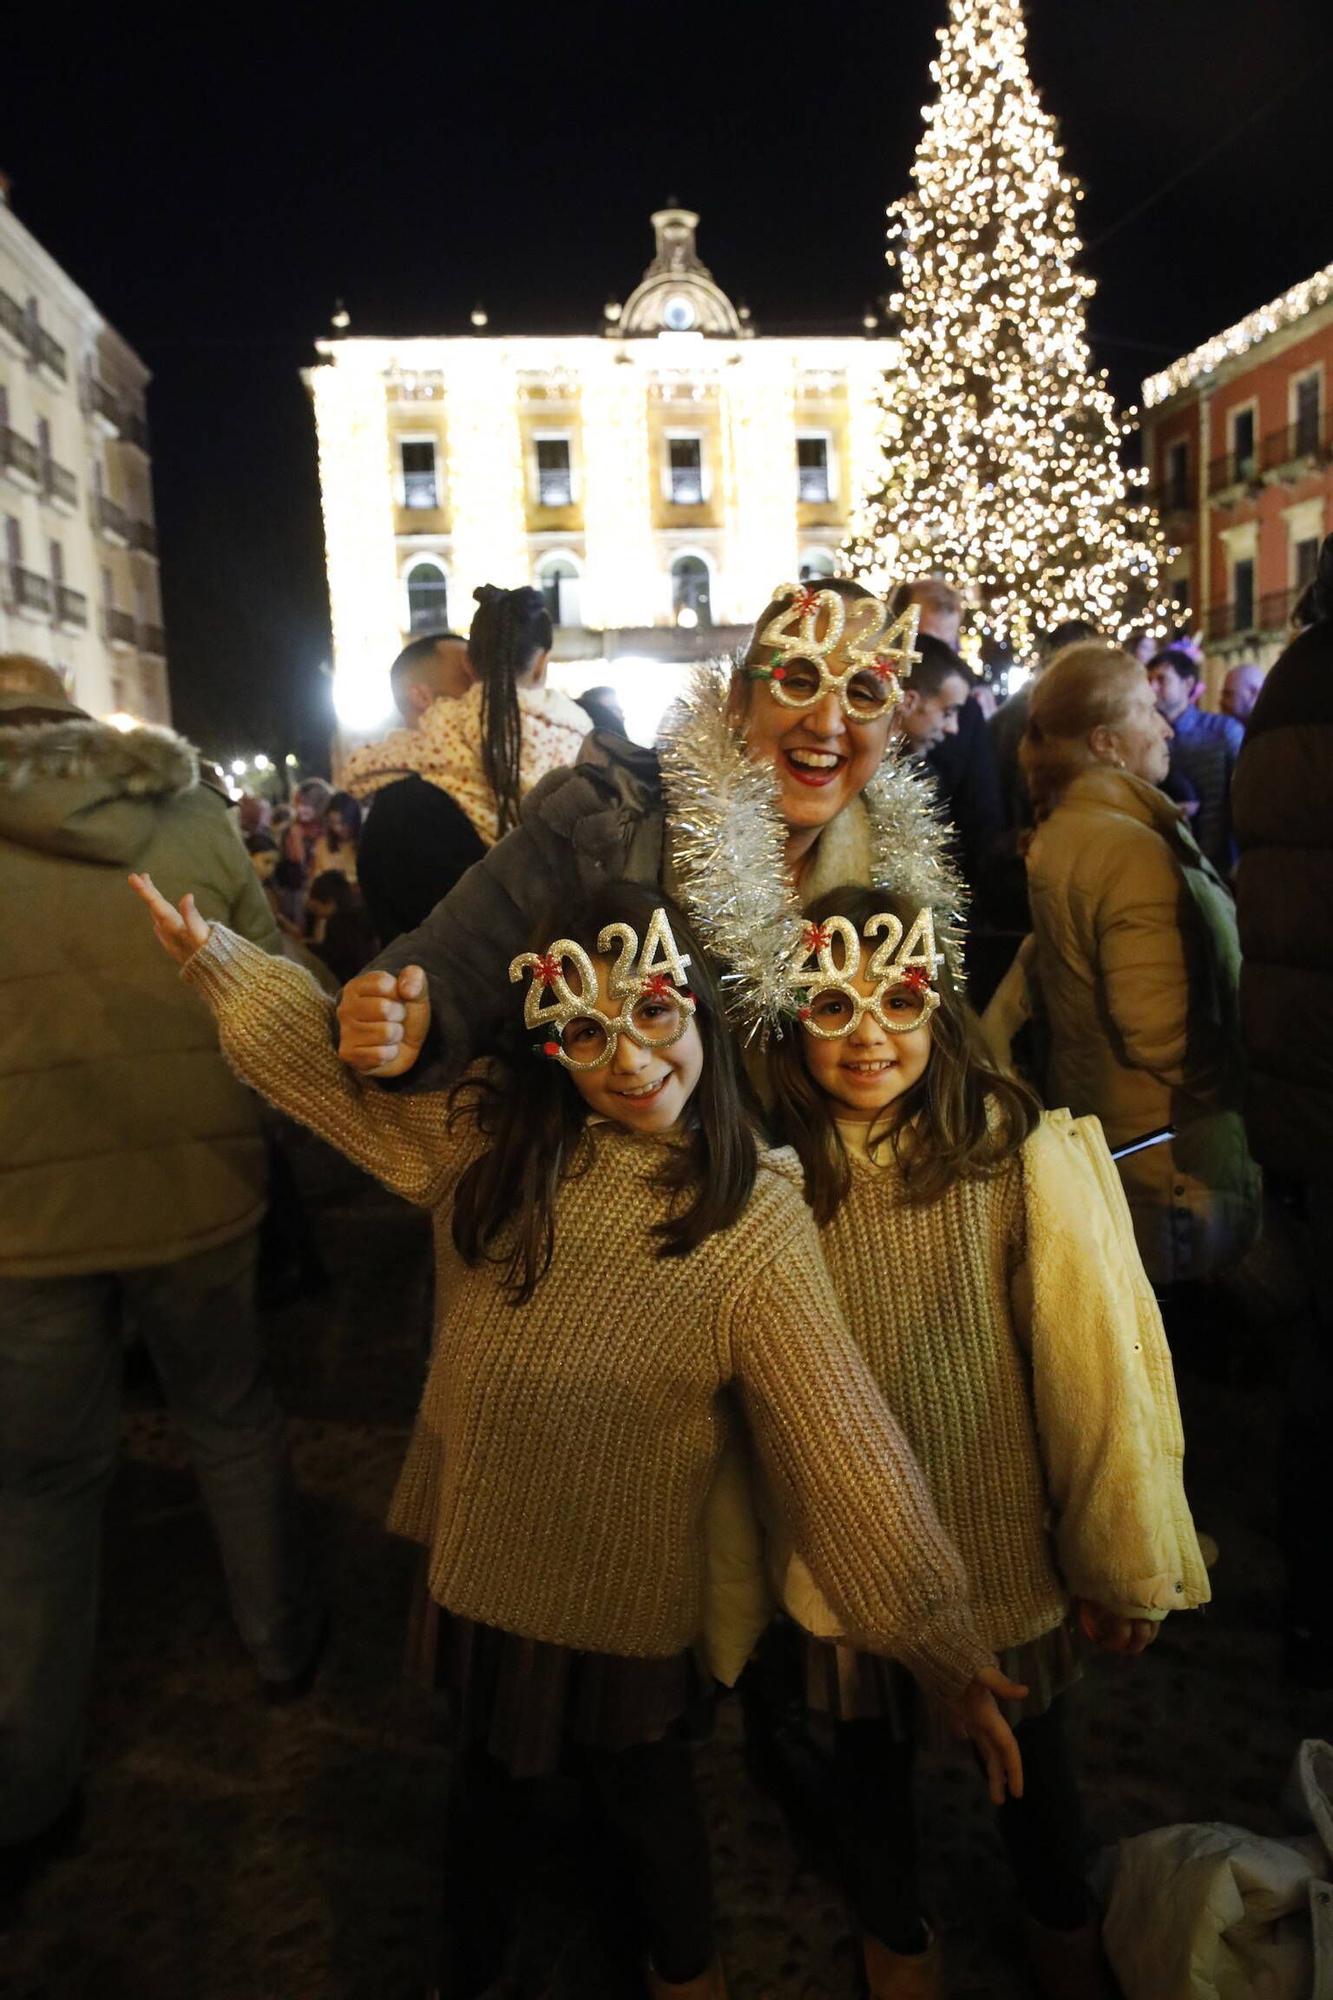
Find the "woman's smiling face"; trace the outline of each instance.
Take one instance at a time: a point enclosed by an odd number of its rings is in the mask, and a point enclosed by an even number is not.
[[[849,719],[837,694],[830,688],[808,708],[794,709],[775,699],[767,679],[742,679],[732,693],[751,758],[772,765],[778,786],[780,816],[790,831],[822,828],[864,789],[883,761],[889,739],[891,711],[866,721]],[[837,648],[826,661],[830,672],[840,678],[854,670],[853,663]]]

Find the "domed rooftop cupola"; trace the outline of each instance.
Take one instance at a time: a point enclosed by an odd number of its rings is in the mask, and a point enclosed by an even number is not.
[[[699,215],[683,208],[669,207],[654,213],[651,219],[656,233],[656,255],[615,322],[605,330],[616,337],[647,336],[663,333],[684,332],[735,338],[747,331],[735,307],[699,259],[694,241]]]

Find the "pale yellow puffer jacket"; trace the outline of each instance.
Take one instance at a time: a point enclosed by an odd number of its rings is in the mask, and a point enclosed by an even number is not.
[[[1211,1277],[1242,1257],[1259,1227],[1260,1181],[1246,1146],[1242,1115],[1243,1050],[1238,1021],[1239,950],[1233,899],[1192,838],[1177,808],[1155,787],[1118,769],[1100,766],[1080,774],[1039,829],[1026,856],[1038,986],[1051,1044],[1045,1101],[1099,1118],[1112,1149],[1159,1127],[1174,1126],[1177,1138],[1124,1159],[1119,1165],[1143,1262],[1154,1285]]]
[[[167,730],[140,728],[125,735],[77,713],[68,718],[0,728],[0,1277],[33,1278],[154,1266],[227,1242],[257,1225],[265,1203],[265,1159],[256,1103],[223,1063],[210,1014],[181,983],[125,879],[129,870],[147,870],[172,902],[193,889],[204,917],[223,921],[269,951],[282,948],[279,934],[221,795],[200,782],[191,746]]]

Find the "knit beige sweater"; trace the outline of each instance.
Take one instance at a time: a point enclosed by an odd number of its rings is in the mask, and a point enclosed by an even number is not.
[[[836,1293],[874,1376],[910,1441],[942,1519],[963,1556],[978,1622],[989,1644],[998,1651],[1054,1629],[1069,1611],[1069,1597],[1056,1568],[1048,1525],[1050,1505],[1037,1443],[1029,1357],[1010,1305],[1011,1291],[1025,1260],[1025,1213],[1020,1163],[1015,1157],[993,1179],[957,1181],[935,1204],[907,1206],[890,1148],[880,1147],[875,1164],[852,1153],[850,1193],[820,1237]]]
[[[1137,1256],[1122,1196],[1096,1121],[1048,1113],[1017,1156],[991,1179],[960,1181],[933,1205],[907,1205],[891,1150],[880,1147],[872,1163],[851,1127],[841,1127],[853,1170],[849,1194],[820,1236],[835,1292],[873,1374],[922,1467],[942,1521],[963,1557],[978,1625],[995,1651],[1034,1639],[1061,1623],[1075,1594],[1137,1617],[1206,1603],[1209,1589],[1183,1490],[1180,1422],[1162,1324]],[[837,1625],[779,1539],[774,1566],[793,1614],[823,1636],[840,1636]]]
[[[448,1611],[544,1641],[623,1656],[669,1656],[696,1642],[703,1618],[703,1509],[722,1446],[724,1392],[735,1387],[759,1458],[793,1543],[857,1644],[893,1655],[942,1692],[955,1695],[991,1657],[969,1614],[959,1559],[942,1531],[919,1471],[844,1325],[801,1192],[788,1173],[763,1164],[744,1217],[684,1258],[656,1258],[651,1232],[670,1200],[656,1182],[661,1146],[607,1124],[585,1134],[586,1168],[560,1189],[554,1264],[526,1307],[507,1303],[494,1266],[464,1267],[449,1237],[453,1187],[480,1143],[472,1127],[447,1130],[444,1096],[396,1094],[357,1080],[332,1051],[328,1003],[303,973],[216,927],[185,972],[216,1012],[223,1050],[241,1076],[399,1193],[435,1212],[438,1317],[428,1379],[389,1524],[429,1548],[430,1590]]]

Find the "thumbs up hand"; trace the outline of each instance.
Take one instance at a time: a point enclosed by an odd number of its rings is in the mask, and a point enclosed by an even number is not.
[[[176,910],[159,892],[149,875],[131,873],[128,879],[131,887],[148,908],[158,941],[170,957],[182,966],[208,941],[211,926],[198,914],[193,895],[187,891]]]

